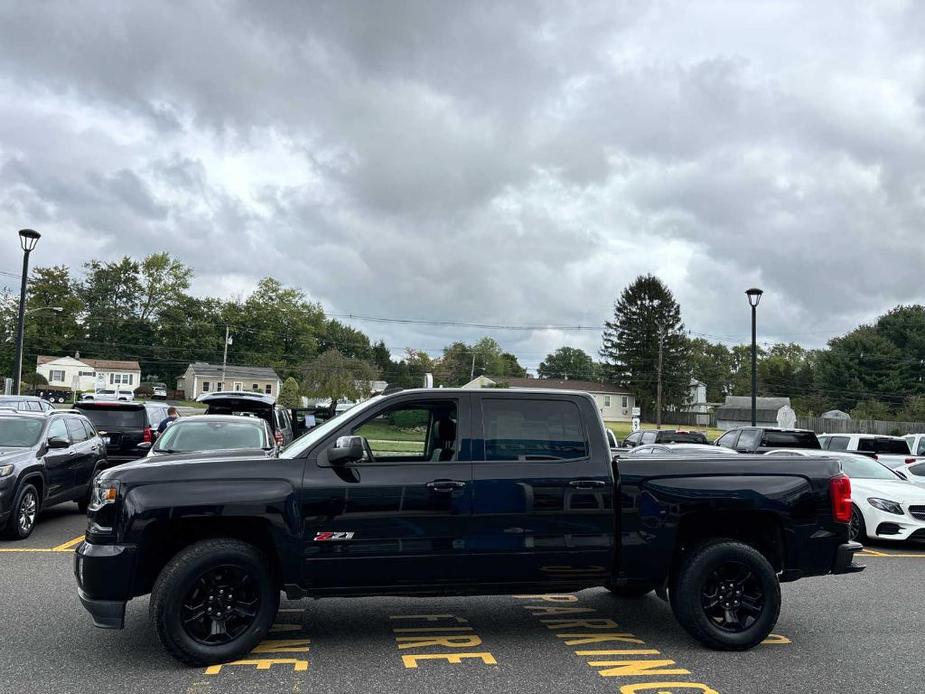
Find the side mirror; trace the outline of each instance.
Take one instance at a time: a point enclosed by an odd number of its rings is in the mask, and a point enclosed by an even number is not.
[[[146,450],[151,448],[152,444],[151,442],[142,442],[138,444],[137,443],[137,448],[142,450]]]
[[[327,457],[330,464],[341,464],[360,461],[364,458],[365,448],[363,436],[344,436],[337,439],[334,447],[330,448],[327,452]]]
[[[67,439],[58,436],[54,436],[47,439],[47,445],[49,449],[64,449],[68,448],[71,444]]]

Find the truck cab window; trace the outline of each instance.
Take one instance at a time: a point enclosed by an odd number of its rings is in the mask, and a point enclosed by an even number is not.
[[[457,410],[455,402],[432,402],[410,403],[382,412],[353,428],[351,434],[365,437],[373,456],[373,462],[448,462],[456,460],[458,451]]]
[[[543,461],[576,459],[587,456],[587,446],[577,406],[572,401],[542,400],[535,399],[520,400],[496,398],[487,398],[482,402],[485,446],[485,459],[489,461]]]

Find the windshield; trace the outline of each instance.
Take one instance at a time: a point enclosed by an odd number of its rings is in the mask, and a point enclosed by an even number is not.
[[[146,423],[145,409],[130,407],[78,407],[79,411],[90,419],[97,429],[132,428],[143,429]]]
[[[44,424],[43,420],[29,418],[3,417],[0,421],[0,446],[15,447],[31,447],[37,444],[40,438]]]
[[[265,435],[265,427],[262,420],[236,422],[214,421],[202,421],[186,422],[179,420],[169,426],[159,438],[154,447],[154,451],[171,452],[191,452],[195,451],[268,448],[271,447]]]
[[[317,426],[293,441],[280,452],[280,458],[295,458],[300,456],[303,452],[335,430],[347,419],[339,412],[338,415]],[[349,411],[351,417],[367,409],[379,401],[378,397],[373,397],[353,407]]]
[[[877,454],[910,455],[909,446],[905,439],[893,439],[892,438],[861,438],[858,442],[858,451],[873,452]]]
[[[850,478],[867,479],[895,480],[900,479],[897,475],[889,470],[879,463],[865,456],[849,456],[839,456],[844,473]]]

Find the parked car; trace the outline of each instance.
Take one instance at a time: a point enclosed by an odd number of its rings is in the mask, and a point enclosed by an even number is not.
[[[105,446],[90,421],[76,412],[65,410],[47,413],[0,411],[0,529],[7,538],[24,539],[31,534],[41,511],[59,503],[75,500],[82,510],[86,510],[93,477],[107,466]]]
[[[925,456],[925,434],[920,433],[916,434],[910,434],[903,436],[906,441],[912,455],[915,456]]]
[[[151,458],[202,452],[231,453],[258,457],[262,455],[275,456],[279,448],[269,423],[259,417],[250,416],[196,415],[175,420],[156,441],[147,455]]]
[[[820,443],[813,431],[794,429],[787,429],[771,427],[742,427],[729,430],[717,439],[714,445],[735,450],[741,453],[764,453],[773,449],[783,448],[812,449],[817,450],[821,449]]]
[[[849,541],[850,482],[833,459],[715,455],[705,458],[623,459],[614,464],[596,403],[589,394],[559,391],[427,389],[374,397],[315,428],[269,459],[170,459],[153,465],[141,460],[104,472],[95,483],[86,539],[76,550],[75,571],[79,599],[100,628],[123,628],[126,601],[151,592],[150,613],[156,633],[169,653],[189,665],[231,661],[248,654],[270,632],[283,590],[289,598],[387,595],[434,596],[474,594],[568,592],[602,585],[619,597],[670,593],[674,615],[689,633],[711,649],[742,650],[758,645],[774,627],[780,610],[780,581],[864,570],[852,560],[861,545]]]
[[[810,455],[835,457],[841,464],[842,470],[852,481],[852,500],[851,539],[862,541],[866,539],[891,540],[925,539],[925,489],[913,484],[886,465],[862,454],[840,451],[813,452],[792,450],[775,453],[804,456]]]
[[[153,392],[152,398],[154,399],[167,400],[167,384],[162,382],[157,382],[152,384]]]
[[[874,458],[894,469],[899,469],[909,464],[916,462],[917,458],[912,455],[907,440],[901,437],[867,434],[823,434],[818,437],[824,450],[838,451],[859,452]]]
[[[134,400],[134,392],[114,389],[100,389],[90,392],[86,392],[81,396],[81,400],[122,401],[129,402]]]
[[[151,402],[128,402],[92,400],[75,403],[74,408],[86,416],[94,425],[100,433],[106,445],[108,458],[114,462],[123,462],[145,457],[154,441],[154,432],[162,421],[167,418],[167,404]]]
[[[48,401],[43,398],[34,396],[12,395],[0,395],[0,409],[6,409],[24,412],[32,412],[45,413],[53,411],[55,408]]]
[[[704,433],[697,431],[678,430],[670,429],[659,429],[657,430],[642,430],[634,432],[624,439],[623,446],[629,448],[641,445],[653,443],[684,443],[705,444],[709,443]]]
[[[718,453],[722,454],[737,455],[737,451],[730,449],[709,444],[668,443],[670,444],[646,444],[629,449],[620,455],[629,456],[644,456],[673,455],[698,456],[714,456]]]
[[[205,415],[220,414],[249,414],[258,416],[268,422],[273,430],[275,439],[280,446],[287,444],[294,439],[293,425],[289,411],[277,404],[275,398],[260,393],[241,391],[220,391],[201,395],[196,399],[207,406]]]
[[[925,460],[924,460],[907,465],[909,466],[896,470],[901,473],[905,476],[907,480],[917,485],[925,487]]]

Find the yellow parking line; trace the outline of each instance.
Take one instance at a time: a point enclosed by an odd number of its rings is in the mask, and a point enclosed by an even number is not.
[[[75,538],[53,548],[52,547],[52,551],[61,551],[59,552],[67,551],[71,549],[85,539],[84,535]]]
[[[866,548],[860,552],[858,552],[856,556],[863,557],[880,558],[884,557],[891,558],[921,558],[925,559],[925,553],[916,554],[908,553],[903,553],[885,552]]]
[[[0,548],[0,552],[5,553],[49,553],[56,552],[57,550],[50,548]]]

